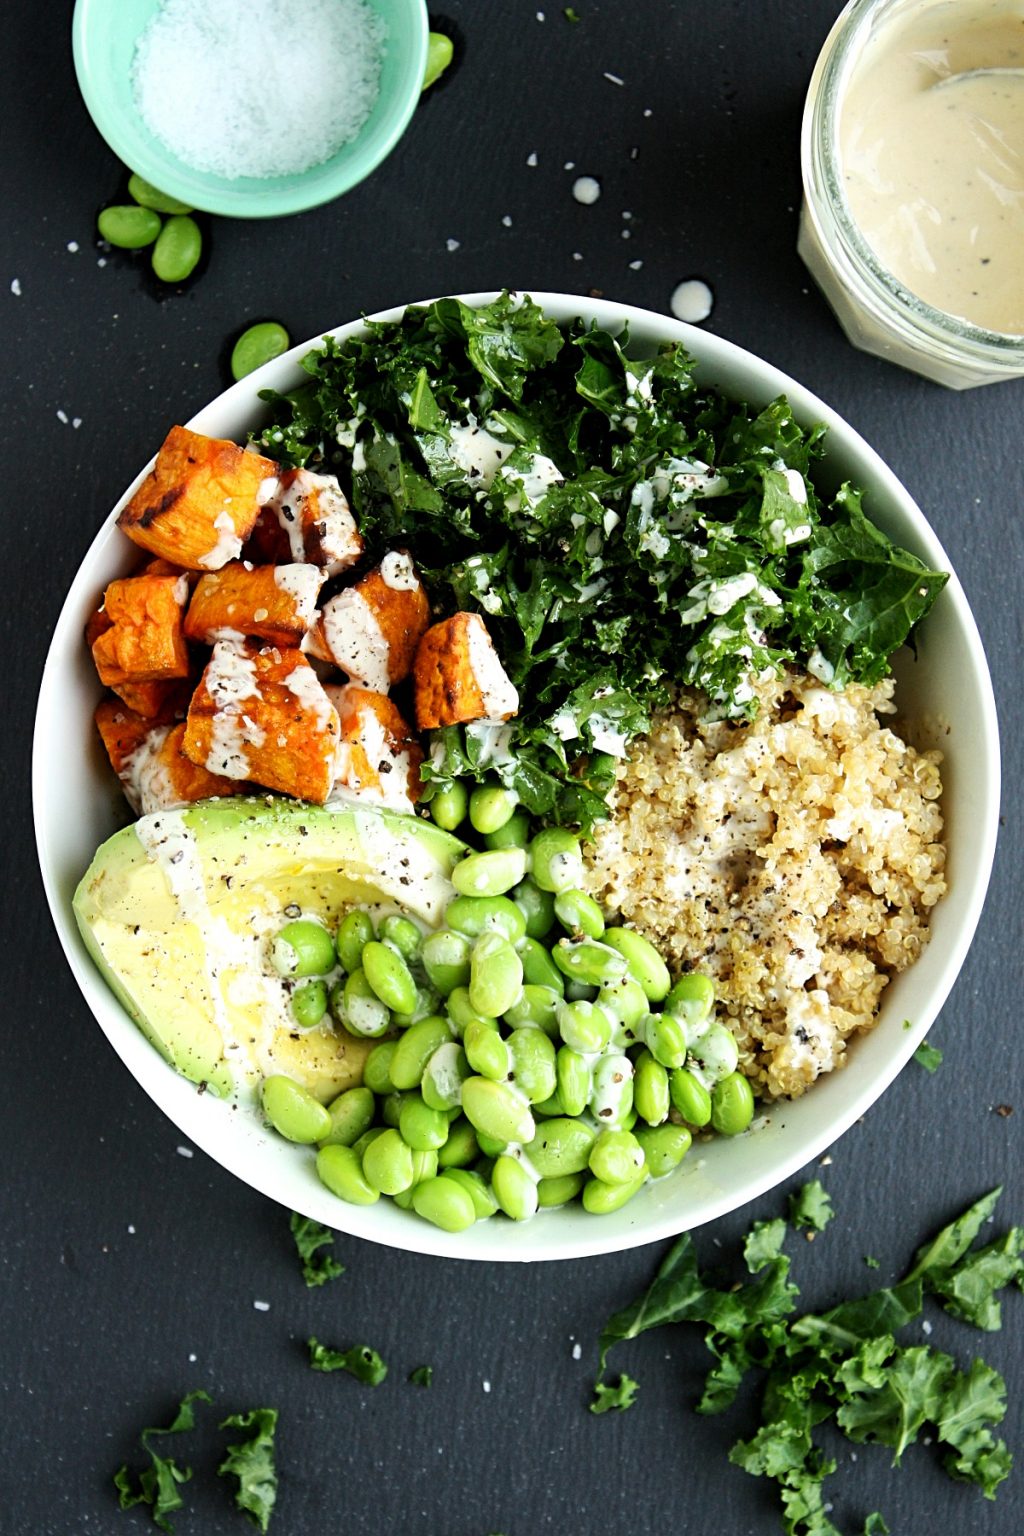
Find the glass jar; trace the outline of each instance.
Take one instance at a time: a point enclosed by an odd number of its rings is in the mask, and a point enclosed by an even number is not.
[[[981,328],[925,303],[881,265],[853,218],[844,192],[840,153],[840,114],[852,71],[869,40],[885,44],[880,32],[892,22],[894,13],[907,14],[907,0],[850,0],[831,29],[812,74],[803,119],[801,145],[803,193],[798,250],[852,344],[956,390],[1024,376],[1024,337]]]

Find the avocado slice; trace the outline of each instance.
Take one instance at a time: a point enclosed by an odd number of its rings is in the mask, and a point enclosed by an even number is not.
[[[454,892],[449,876],[465,845],[423,818],[375,809],[351,808],[331,810],[269,797],[201,801],[182,810],[156,812],[115,834],[100,847],[75,894],[73,908],[86,945],[111,989],[146,1036],[181,1074],[223,1096],[272,1072],[287,1073],[325,1101],[361,1078],[362,1064],[372,1045],[328,1024],[300,1032],[290,1011],[288,986],[268,964],[269,940],[297,909],[333,929],[348,908],[381,903],[383,910],[401,909],[428,927],[436,926]]]

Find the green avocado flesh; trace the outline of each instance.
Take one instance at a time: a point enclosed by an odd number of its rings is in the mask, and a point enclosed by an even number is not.
[[[373,1042],[358,1040],[328,1022],[302,1032],[290,1014],[288,985],[274,974],[267,957],[272,936],[296,913],[322,920],[332,932],[349,908],[380,903],[385,910],[400,909],[430,928],[436,926],[454,892],[449,876],[465,846],[426,819],[362,808],[330,811],[293,801],[240,798],[200,802],[183,810],[152,813],[114,835],[100,847],[75,894],[73,906],[84,941],[108,985],[145,1035],[180,1073],[222,1095],[273,1072],[287,1073],[325,1101],[361,1077],[363,1060]]]

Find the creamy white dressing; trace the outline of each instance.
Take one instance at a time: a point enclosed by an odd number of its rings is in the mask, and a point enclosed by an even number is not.
[[[511,750],[512,728],[501,719],[488,719],[484,718],[467,723],[464,728],[467,741],[472,741],[477,749],[477,761],[480,765],[498,768],[510,764],[515,758]],[[443,759],[444,749],[442,743],[441,753]]]
[[[451,426],[449,434],[450,455],[457,466],[482,489],[489,489],[502,463],[514,451],[515,443],[501,440],[484,430],[471,416],[465,425]]]
[[[314,670],[306,662],[298,664],[282,681],[284,685],[314,717],[321,731],[337,730],[337,715]]]
[[[383,582],[389,589],[399,591],[417,591],[421,585],[412,557],[406,551],[389,551],[381,560],[378,568]]]
[[[470,667],[476,684],[481,694],[483,713],[488,719],[506,719],[516,714],[519,707],[519,695],[504,670],[485,626],[478,615],[471,615],[466,628]]]
[[[292,560],[297,563],[308,562],[312,553],[317,555],[326,575],[336,575],[356,562],[362,551],[362,542],[346,498],[335,475],[320,475],[301,468],[290,471],[278,482],[265,504],[274,514],[288,538]]]
[[[255,662],[236,641],[224,639],[216,643],[202,679],[215,709],[211,722],[211,742],[205,762],[208,772],[232,779],[245,780],[250,772],[247,746],[262,744],[255,740],[251,720],[247,723],[241,706],[248,700],[260,698]]]
[[[513,513],[525,510],[533,512],[551,488],[565,484],[565,477],[553,460],[541,453],[530,454],[528,466],[519,469],[510,464],[503,464],[498,471],[498,476],[517,489],[505,499],[508,510]]]
[[[308,629],[315,620],[317,598],[326,574],[323,568],[305,562],[273,566],[274,580],[277,587],[291,597],[295,605],[295,621]]]
[[[347,588],[328,601],[323,608],[321,620],[324,640],[333,660],[350,679],[374,691],[387,694],[390,684],[390,647],[373,610],[362,594],[356,588]]]
[[[159,754],[171,730],[170,726],[154,728],[124,762],[119,773],[119,778],[130,805],[137,815],[146,815],[160,810],[180,807],[182,803],[175,791],[168,769]]]
[[[222,511],[214,520],[213,527],[217,534],[217,540],[213,547],[198,559],[198,564],[208,570],[219,569],[230,561],[238,558],[242,549],[242,541],[236,533],[233,519],[228,511]]]

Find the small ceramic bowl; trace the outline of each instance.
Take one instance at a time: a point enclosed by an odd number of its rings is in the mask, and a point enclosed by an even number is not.
[[[203,212],[245,218],[262,218],[289,215],[326,203],[351,189],[373,171],[393,149],[409,123],[419,99],[427,60],[428,20],[425,0],[365,0],[388,28],[377,101],[359,133],[328,160],[300,174],[258,178],[229,178],[192,169],[149,131],[137,110],[130,71],[139,37],[159,7],[159,0],[76,0],[72,30],[75,70],[85,103],[100,134],[124,164],[163,191]]]

